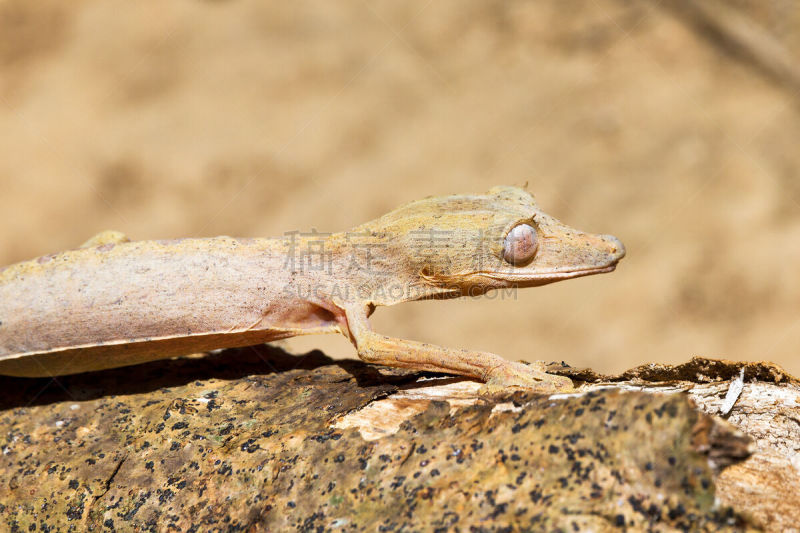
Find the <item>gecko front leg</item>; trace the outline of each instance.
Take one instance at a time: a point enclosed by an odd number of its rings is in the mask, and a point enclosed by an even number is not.
[[[534,390],[547,393],[572,390],[574,386],[569,378],[548,374],[544,370],[544,363],[527,364],[511,362],[491,353],[449,348],[420,342],[389,337],[375,332],[370,328],[365,309],[351,308],[345,311],[349,336],[356,348],[359,356],[365,362],[389,366],[454,374],[475,378],[485,382],[482,393],[490,393],[512,388]]]

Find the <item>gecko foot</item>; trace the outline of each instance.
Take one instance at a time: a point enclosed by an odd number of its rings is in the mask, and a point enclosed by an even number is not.
[[[128,242],[131,240],[122,232],[111,230],[106,230],[95,235],[89,239],[80,246],[81,249],[91,248],[102,245],[109,244],[118,244]]]
[[[574,389],[573,381],[566,377],[548,374],[544,371],[545,367],[544,363],[540,362],[529,364],[510,362],[493,370],[485,384],[478,390],[481,395],[489,395],[499,392],[517,389],[545,393],[568,392]]]

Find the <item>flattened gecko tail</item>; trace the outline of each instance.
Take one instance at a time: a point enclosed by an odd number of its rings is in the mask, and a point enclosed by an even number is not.
[[[95,235],[89,239],[80,246],[81,249],[91,248],[107,244],[116,244],[130,242],[130,240],[124,233],[112,230],[106,230]]]

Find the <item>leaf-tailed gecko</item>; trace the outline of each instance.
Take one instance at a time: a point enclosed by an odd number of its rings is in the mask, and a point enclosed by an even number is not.
[[[613,236],[584,233],[569,227],[541,211],[528,191],[513,187],[495,187],[487,193],[432,197],[410,203],[345,233],[289,233],[274,239],[239,239],[227,237],[131,242],[120,233],[105,231],[79,248],[12,265],[0,271],[0,374],[29,377],[62,375],[117,367],[215,349],[253,345],[298,335],[340,332],[352,341],[360,358],[369,363],[462,375],[485,381],[489,389],[519,387],[550,391],[572,388],[570,379],[544,373],[543,363],[527,364],[507,361],[495,354],[443,347],[385,336],[372,330],[367,319],[376,308],[408,301],[478,295],[493,289],[534,286],[613,270],[625,253],[622,243]]]

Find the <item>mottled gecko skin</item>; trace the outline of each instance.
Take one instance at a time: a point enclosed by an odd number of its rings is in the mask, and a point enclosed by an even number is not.
[[[293,233],[274,239],[217,238],[130,242],[121,234],[106,231],[87,242],[83,247],[13,265],[0,271],[0,374],[19,376],[52,376],[104,369],[208,350],[257,344],[297,335],[338,332],[350,338],[364,361],[385,365],[458,374],[486,381],[489,389],[519,387],[550,391],[571,388],[570,379],[544,374],[542,366],[509,362],[493,354],[446,348],[383,336],[372,331],[367,320],[376,307],[415,300],[481,294],[492,289],[533,286],[613,270],[625,252],[621,242],[613,236],[589,234],[571,228],[542,212],[527,191],[512,187],[495,187],[487,193],[429,198],[410,203],[344,234]]]

